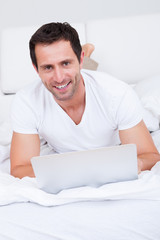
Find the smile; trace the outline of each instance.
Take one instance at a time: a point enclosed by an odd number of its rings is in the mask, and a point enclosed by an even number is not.
[[[64,85],[59,86],[55,86],[56,89],[63,89],[67,87],[70,83],[70,82]]]

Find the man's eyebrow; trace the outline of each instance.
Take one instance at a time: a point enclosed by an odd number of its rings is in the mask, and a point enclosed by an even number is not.
[[[50,67],[54,66],[51,64],[44,64],[40,65],[40,68]]]
[[[67,58],[61,61],[62,63],[66,62],[70,62],[74,60],[71,58]]]

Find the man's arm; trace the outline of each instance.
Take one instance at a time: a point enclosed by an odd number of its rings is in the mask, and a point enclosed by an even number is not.
[[[11,148],[10,158],[11,160],[11,174],[16,177],[23,178],[21,177],[27,176],[34,177],[34,174],[30,160],[33,156],[38,156],[40,153],[40,140],[38,134],[24,134],[16,133],[14,132],[12,137]]]
[[[120,130],[119,133],[120,139],[122,144],[126,144],[133,143],[137,145],[138,164],[138,168],[139,172],[145,170],[150,170],[154,165],[157,161],[160,161],[160,155],[157,150],[155,146],[151,136],[148,130],[143,121],[140,122],[140,123],[133,127],[129,129],[124,130]]]

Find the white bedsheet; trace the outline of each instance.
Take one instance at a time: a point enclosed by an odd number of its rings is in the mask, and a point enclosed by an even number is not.
[[[99,239],[104,240],[108,239],[115,240],[119,239],[124,240],[160,240],[160,163],[157,163],[150,171],[146,171],[140,174],[138,180],[134,181],[105,185],[97,189],[85,187],[81,188],[66,190],[56,195],[48,194],[38,189],[36,183],[35,179],[29,178],[17,179],[4,172],[0,172],[0,240],[26,240],[30,239],[39,240],[95,240]]]
[[[140,200],[118,200],[116,201],[107,201],[85,202],[81,202],[63,205],[55,207],[43,207],[39,205],[31,203],[23,203],[13,204],[1,207],[0,208],[0,239],[3,240],[66,240],[131,240],[160,240],[160,201]]]

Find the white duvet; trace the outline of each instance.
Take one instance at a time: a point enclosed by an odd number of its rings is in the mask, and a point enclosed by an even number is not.
[[[160,200],[160,162],[158,162],[152,169],[151,171],[144,171],[139,175],[139,179],[132,181],[123,182],[108,184],[102,186],[98,188],[86,187],[77,188],[65,190],[57,194],[50,194],[45,192],[37,187],[36,179],[34,178],[25,177],[21,179],[16,178],[7,173],[0,171],[0,205],[7,205],[12,203],[21,202],[31,202],[39,204],[45,206],[55,206],[69,203],[73,202],[88,201],[93,201],[125,199],[132,199],[155,200]]]

